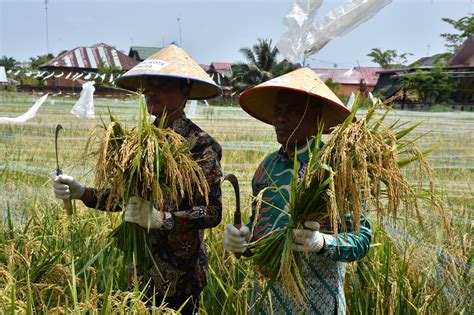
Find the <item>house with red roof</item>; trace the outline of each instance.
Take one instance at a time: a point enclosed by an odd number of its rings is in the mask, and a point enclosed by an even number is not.
[[[101,43],[91,46],[81,46],[65,52],[53,59],[52,59],[40,66],[39,68],[48,72],[47,85],[54,88],[80,88],[83,83],[92,77],[92,74],[98,74],[99,66],[110,67],[114,67],[126,71],[132,68],[140,62],[130,57],[113,47],[103,43]]]
[[[337,94],[344,95],[349,95],[353,92],[360,91],[367,93],[373,91],[379,76],[379,72],[383,70],[383,68],[377,67],[363,67],[357,66],[349,69],[329,68],[313,68],[312,70],[324,81],[331,80],[333,82],[338,84]]]

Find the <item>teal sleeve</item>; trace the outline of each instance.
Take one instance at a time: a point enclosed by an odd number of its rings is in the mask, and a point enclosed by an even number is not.
[[[251,232],[252,230],[252,229],[256,213],[256,202],[254,201],[252,201],[251,208],[251,213],[249,221],[247,224],[247,226]],[[255,174],[252,179],[252,198],[254,198],[258,193],[256,190],[254,180],[255,182]]]
[[[353,231],[351,227],[350,217],[346,218],[348,228],[347,232],[338,234],[337,238],[331,235],[323,234],[325,241],[324,253],[330,256],[334,261],[349,262],[358,260],[366,256],[370,246],[372,235],[370,223],[365,216],[361,215],[360,220],[360,229],[359,233]]]

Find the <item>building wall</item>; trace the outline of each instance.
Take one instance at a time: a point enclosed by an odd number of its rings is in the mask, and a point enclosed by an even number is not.
[[[337,92],[337,94],[347,96],[351,95],[352,92],[356,93],[359,89],[359,84],[341,84],[338,89]],[[367,86],[367,92],[372,92],[374,88],[374,86]]]
[[[73,81],[72,82],[71,78],[78,73],[81,73],[85,71],[92,71],[92,70],[73,68],[48,68],[47,70],[51,72],[54,71],[57,75],[63,72],[63,76],[56,78],[54,76],[48,79],[46,85],[52,88],[62,88],[77,89],[75,88],[82,89],[82,83],[77,80]],[[69,79],[65,78],[70,74]]]

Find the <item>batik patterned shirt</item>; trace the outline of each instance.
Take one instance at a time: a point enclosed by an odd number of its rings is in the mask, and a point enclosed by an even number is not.
[[[367,254],[371,240],[371,231],[369,222],[362,215],[360,230],[358,234],[352,232],[349,218],[347,218],[348,232],[339,234],[337,238],[330,234],[330,222],[320,222],[325,244],[323,250],[318,253],[311,253],[304,258],[303,271],[303,279],[307,296],[304,307],[296,305],[284,297],[280,282],[276,282],[271,290],[271,303],[266,304],[261,313],[290,314],[344,314],[346,310],[344,291],[344,279],[346,267],[346,262],[354,261],[362,258]],[[261,205],[259,210],[258,221],[254,223],[257,209],[255,202],[252,208],[252,214],[248,225],[250,230],[254,227],[253,238],[257,239],[267,234],[271,231],[287,224],[288,218],[281,209],[288,210],[289,198],[289,189],[294,170],[294,160],[282,148],[264,159],[256,171],[252,183],[253,196],[257,195],[262,189],[272,186],[279,189],[268,189],[263,192]],[[300,180],[305,173],[309,158],[308,148],[314,149],[314,140],[297,148],[297,157],[298,176]],[[256,283],[254,292],[259,292],[261,288]]]
[[[166,200],[163,211],[171,214],[165,223],[163,228],[150,230],[148,235],[154,259],[158,267],[159,273],[154,266],[150,266],[149,271],[152,280],[147,296],[151,297],[154,291],[158,296],[186,296],[199,294],[207,284],[208,264],[205,246],[203,242],[204,229],[214,227],[220,223],[222,215],[222,208],[220,183],[222,175],[220,161],[222,156],[221,147],[212,137],[183,115],[172,123],[171,128],[186,139],[190,145],[190,149],[194,159],[199,162],[209,186],[208,202],[207,206],[204,196],[198,194],[192,199],[184,198],[179,201],[178,206],[170,200]],[[89,207],[104,210],[108,195],[104,194],[99,198],[98,192],[93,190],[94,197],[85,205]],[[149,279],[144,279],[143,284]]]

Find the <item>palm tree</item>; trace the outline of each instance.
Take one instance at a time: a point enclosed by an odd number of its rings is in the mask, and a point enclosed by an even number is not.
[[[13,58],[12,57],[8,57],[4,55],[0,59],[0,66],[4,66],[7,71],[11,69],[16,69],[17,65],[18,67],[18,62]]]
[[[234,91],[239,93],[248,88],[256,85],[291,71],[297,68],[296,66],[284,60],[279,63],[276,58],[279,52],[276,46],[272,47],[272,39],[258,39],[258,43],[251,48],[244,47],[239,50],[244,56],[248,63],[238,63],[232,66],[232,74],[231,83]]]

